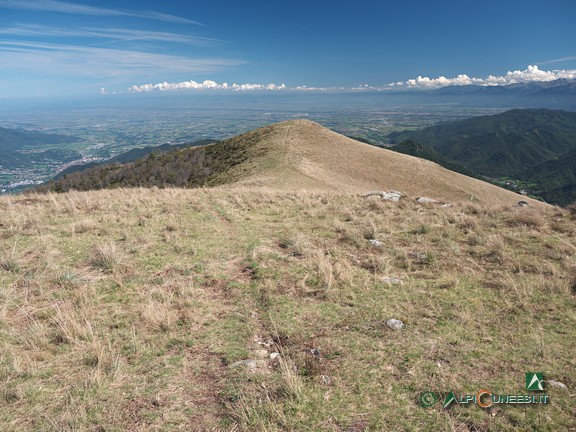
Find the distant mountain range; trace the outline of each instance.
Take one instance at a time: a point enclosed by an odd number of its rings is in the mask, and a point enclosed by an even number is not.
[[[399,93],[419,102],[424,103],[456,103],[470,106],[513,107],[561,109],[576,110],[576,80],[564,79],[560,79],[550,82],[534,82],[514,84],[499,86],[455,85],[427,91],[407,91]]]
[[[498,95],[521,96],[529,96],[544,97],[554,95],[576,95],[576,80],[564,79],[558,79],[554,81],[544,82],[535,81],[526,83],[520,83],[501,86],[457,85],[444,87],[433,91],[434,95]]]
[[[403,153],[419,156],[414,146],[416,142],[421,148],[429,148],[428,152],[421,152],[420,156],[432,160],[444,166],[452,168],[455,163],[476,174],[495,179],[503,178],[517,180],[531,184],[529,192],[555,204],[567,204],[576,200],[576,113],[541,109],[509,110],[498,115],[478,117],[440,124],[420,130],[396,132],[389,135],[390,142],[399,144],[395,149]],[[430,157],[431,150],[444,158]],[[407,146],[405,140],[410,140],[413,145]]]

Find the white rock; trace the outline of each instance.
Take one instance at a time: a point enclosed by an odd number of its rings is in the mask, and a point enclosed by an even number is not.
[[[371,239],[369,240],[368,240],[371,245],[375,247],[382,247],[383,245],[384,244],[380,241],[375,239]]]
[[[395,330],[400,330],[404,327],[404,323],[402,321],[395,319],[390,319],[385,322],[385,323],[390,329]]]
[[[423,204],[436,204],[440,203],[440,202],[434,199],[426,197],[420,197],[416,199],[417,202]]]
[[[270,359],[273,360],[274,360],[280,357],[280,353],[276,352],[274,352],[270,354]]]
[[[394,192],[388,192],[383,195],[382,194],[382,199],[393,202],[398,202],[402,196],[401,194]]]
[[[394,202],[398,202],[403,195],[400,192],[396,191],[388,191],[390,192],[382,191],[370,191],[361,195],[362,197],[370,199],[374,197],[379,197],[380,199],[389,201]]]
[[[550,387],[562,388],[566,389],[567,387],[566,385],[561,382],[554,380],[545,380],[546,384],[552,386]]]
[[[257,369],[259,367],[265,367],[267,363],[263,360],[259,360],[247,359],[245,360],[241,360],[231,364],[230,367],[232,368],[245,367],[252,371]]]

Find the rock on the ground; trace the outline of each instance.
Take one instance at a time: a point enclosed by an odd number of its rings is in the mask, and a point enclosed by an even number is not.
[[[516,205],[516,207],[525,207],[529,206],[529,203],[526,201],[520,200],[522,201],[519,201]]]
[[[241,360],[230,364],[230,368],[234,368],[245,367],[250,370],[253,371],[257,370],[258,368],[262,368],[267,366],[267,362],[263,360],[245,359],[246,360]]]
[[[274,360],[280,357],[280,353],[276,352],[274,352],[269,355],[269,356],[271,360]]]
[[[415,200],[419,203],[422,204],[440,204],[440,201],[436,200],[432,198],[426,197],[419,197]]]
[[[393,190],[389,191],[370,191],[363,194],[361,196],[365,198],[379,197],[382,201],[383,200],[394,202],[398,202],[401,198],[403,196],[400,192]]]
[[[546,384],[552,387],[561,388],[562,388],[566,389],[567,387],[564,383],[554,380],[546,380]]]
[[[382,247],[383,245],[384,244],[380,241],[375,239],[371,239],[369,240],[368,240],[371,245],[375,247]]]
[[[400,330],[404,327],[404,323],[400,320],[394,319],[390,319],[385,322],[386,326],[393,330]]]

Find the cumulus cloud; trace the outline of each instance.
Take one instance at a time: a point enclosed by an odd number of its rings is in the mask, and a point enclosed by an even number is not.
[[[419,76],[416,78],[407,80],[406,82],[391,83],[390,86],[406,86],[410,88],[436,88],[454,85],[475,85],[488,86],[505,85],[538,81],[543,82],[556,80],[561,78],[576,79],[576,70],[554,70],[548,71],[540,70],[537,65],[530,65],[524,70],[507,71],[506,75],[500,76],[489,75],[488,77],[480,78],[471,77],[465,74],[461,74],[455,77],[449,78],[442,76],[436,78],[432,78]]]
[[[222,90],[243,91],[266,90],[272,91],[285,90],[287,87],[283,84],[278,85],[273,83],[267,84],[236,84],[238,83],[229,84],[226,82],[222,83],[218,83],[212,80],[206,80],[199,82],[192,80],[178,83],[170,83],[166,82],[154,84],[134,85],[129,88],[129,91],[142,93],[141,92],[165,91],[186,89],[191,90]]]
[[[540,81],[551,81],[562,78],[576,79],[576,70],[555,70],[547,71],[541,70],[535,65],[523,70],[508,71],[504,76],[489,75],[483,78],[472,77],[466,74],[460,74],[451,78],[442,76],[434,78],[420,76],[404,81],[393,82],[381,87],[364,84],[353,87],[318,87],[302,85],[288,87],[284,84],[230,84],[226,82],[221,83],[211,80],[199,82],[193,80],[175,83],[164,82],[155,84],[132,85],[128,91],[141,93],[146,92],[179,90],[183,89],[194,90],[256,91],[273,91],[284,90],[298,92],[356,92],[401,90],[406,88],[421,89],[431,89],[454,85],[472,85],[491,86]]]

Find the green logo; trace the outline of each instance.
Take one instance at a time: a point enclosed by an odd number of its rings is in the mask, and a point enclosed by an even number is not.
[[[448,408],[456,399],[456,398],[453,392],[451,391],[450,391],[445,400],[443,406],[444,409]]]
[[[426,408],[431,407],[435,403],[437,399],[435,393],[430,391],[426,392],[421,393],[420,398],[420,402],[422,406]]]
[[[544,381],[542,372],[526,372],[526,390],[533,391],[544,391],[543,383]]]

